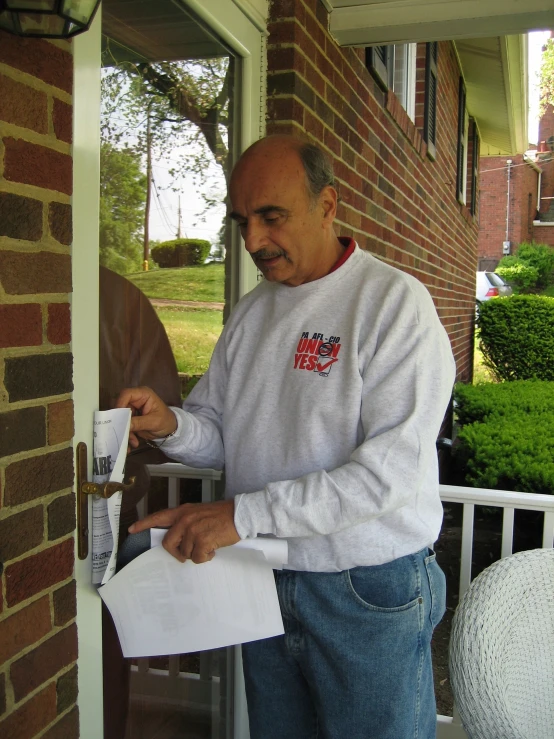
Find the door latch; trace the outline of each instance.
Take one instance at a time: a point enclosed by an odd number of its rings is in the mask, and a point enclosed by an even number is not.
[[[117,492],[129,491],[135,484],[135,477],[131,477],[127,483],[112,482],[98,483],[87,481],[87,445],[83,442],[78,442],[76,449],[77,511],[78,553],[79,560],[84,560],[88,555],[89,530],[88,523],[88,495],[94,494],[106,499],[110,497]]]

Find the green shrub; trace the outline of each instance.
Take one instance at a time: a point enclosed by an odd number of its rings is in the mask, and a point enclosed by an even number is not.
[[[210,252],[211,245],[209,241],[200,239],[176,239],[171,241],[163,242],[152,248],[151,253],[152,260],[162,268],[168,268],[203,265]]]
[[[546,414],[538,416],[515,410],[512,415],[507,415],[499,421],[495,419],[482,423],[473,423],[462,428],[457,438],[456,455],[456,466],[463,471],[465,483],[469,486],[545,494],[554,494],[554,416]]]
[[[462,427],[458,435],[455,447],[456,466],[463,475],[464,484],[479,487],[549,494],[554,494],[554,383],[530,380],[498,384],[486,384],[475,386],[458,384],[455,389],[456,409],[457,418]]]
[[[488,383],[477,385],[456,384],[454,395],[456,406],[456,415],[459,424],[463,425],[511,416],[515,412],[539,415],[550,414],[554,419],[554,383],[536,380],[518,380],[518,381],[499,383]]]
[[[528,265],[537,269],[538,273],[537,287],[541,288],[545,288],[554,281],[554,249],[546,244],[522,242],[519,246],[516,252],[517,257]]]
[[[516,290],[525,292],[536,286],[539,276],[538,268],[532,266],[515,256],[507,256],[502,259],[495,270],[504,280],[512,285]]]
[[[554,381],[554,298],[535,295],[516,295],[505,298],[498,298],[484,302],[480,306],[478,322],[480,345],[484,362],[498,380],[538,379]]]

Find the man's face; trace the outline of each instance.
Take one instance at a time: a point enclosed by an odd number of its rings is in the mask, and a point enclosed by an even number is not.
[[[327,271],[321,269],[321,256],[323,233],[326,224],[324,196],[314,201],[309,195],[305,173],[299,156],[296,151],[274,144],[267,146],[261,146],[245,156],[238,164],[231,179],[230,194],[232,209],[231,217],[238,223],[248,252],[267,280],[296,286],[322,277]]]

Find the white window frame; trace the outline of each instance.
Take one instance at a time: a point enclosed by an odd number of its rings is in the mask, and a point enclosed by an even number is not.
[[[402,106],[406,111],[410,119],[415,123],[416,71],[417,43],[407,43],[403,44],[380,46],[377,54],[377,49],[367,48],[366,53],[366,66],[384,91],[390,90],[394,92]],[[396,74],[395,63],[400,49],[404,51],[402,64],[401,75]]]
[[[417,44],[413,43],[394,45],[393,62],[395,68],[398,50],[402,48],[404,52],[403,57],[401,75],[400,80],[397,76],[397,70],[393,68],[393,82],[392,89],[402,106],[406,111],[410,119],[415,122],[416,75],[416,62]]]

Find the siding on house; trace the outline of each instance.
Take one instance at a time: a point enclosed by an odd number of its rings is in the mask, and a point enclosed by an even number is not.
[[[454,48],[450,42],[439,42],[438,74],[436,160],[431,162],[423,136],[424,43],[417,50],[416,125],[409,119],[393,92],[383,92],[366,69],[364,49],[340,48],[328,31],[328,14],[320,0],[275,0],[270,7],[268,50],[268,133],[286,132],[297,133],[305,132],[324,147],[334,159],[340,198],[338,224],[341,234],[354,237],[363,248],[413,274],[429,288],[452,343],[458,367],[458,379],[467,381],[471,378],[474,313],[474,274],[477,263],[477,219],[456,198],[456,172],[458,99],[460,70]]]
[[[36,736],[75,739],[78,735],[74,558],[75,500],[71,490],[73,483],[73,426],[71,333],[69,296],[71,291],[72,90],[73,78],[72,48],[69,42],[20,39],[0,31],[0,516],[0,561],[2,565],[0,596],[0,736],[12,739]]]

